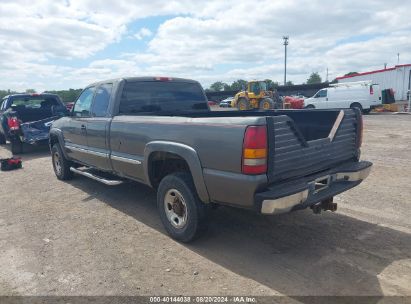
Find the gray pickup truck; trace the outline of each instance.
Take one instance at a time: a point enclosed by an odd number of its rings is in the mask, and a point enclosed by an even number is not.
[[[211,206],[226,205],[250,209],[266,215],[278,214],[310,207],[316,213],[326,210],[336,211],[336,205],[332,200],[334,196],[356,186],[369,175],[372,163],[360,160],[360,148],[362,140],[362,115],[357,109],[331,110],[210,111],[204,91],[199,83],[191,80],[162,77],[137,77],[111,80],[95,83],[85,88],[77,100],[69,115],[54,122],[50,131],[50,145],[54,170],[58,179],[65,180],[72,178],[74,172],[110,185],[116,185],[131,179],[157,189],[157,204],[161,219],[167,231],[173,238],[185,242],[191,241],[203,231],[206,226],[208,210]]]

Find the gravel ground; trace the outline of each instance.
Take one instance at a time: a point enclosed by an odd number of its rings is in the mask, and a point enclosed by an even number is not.
[[[25,169],[0,173],[0,295],[273,295],[411,295],[411,132],[411,115],[370,115],[365,117],[365,135],[362,157],[375,163],[369,178],[357,188],[336,197],[340,209],[336,213],[326,212],[316,216],[309,210],[274,217],[264,217],[245,211],[222,207],[213,212],[208,233],[194,244],[186,245],[175,242],[166,235],[156,211],[154,192],[147,187],[134,183],[110,187],[79,176],[69,182],[61,182],[55,178],[47,149],[36,149],[22,155]],[[0,147],[0,157],[6,157],[11,154],[8,145]]]

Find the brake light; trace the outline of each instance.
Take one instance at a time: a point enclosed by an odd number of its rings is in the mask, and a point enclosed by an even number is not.
[[[370,85],[370,95],[373,95],[374,92],[373,87],[374,86]]]
[[[243,144],[242,165],[242,173],[251,175],[264,174],[267,172],[267,131],[266,126],[248,126],[245,132]]]
[[[18,130],[20,127],[20,123],[16,117],[9,117],[7,121],[7,122],[9,129],[15,131],[13,130]]]
[[[169,77],[155,77],[154,79],[158,81],[170,81],[173,79]]]

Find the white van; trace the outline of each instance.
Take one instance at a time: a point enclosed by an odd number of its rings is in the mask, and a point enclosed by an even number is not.
[[[352,108],[357,107],[364,113],[369,113],[371,109],[381,105],[382,102],[380,86],[369,81],[360,81],[356,82],[349,82],[345,83],[331,84],[329,88],[325,88],[320,90],[312,97],[304,100],[304,104],[305,108],[327,109],[330,108]]]

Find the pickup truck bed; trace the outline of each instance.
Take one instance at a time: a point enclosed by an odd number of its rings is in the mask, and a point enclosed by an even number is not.
[[[331,110],[290,110],[213,112],[208,110],[207,101],[202,90],[197,82],[182,79],[128,78],[97,83],[86,88],[82,95],[86,95],[88,88],[98,92],[104,87],[111,92],[106,94],[107,112],[98,117],[92,113],[99,93],[95,93],[87,115],[83,115],[84,107],[75,105],[83,103],[81,95],[74,106],[72,115],[54,122],[50,135],[50,143],[56,175],[61,179],[71,178],[70,167],[78,173],[77,167],[83,166],[111,174],[123,179],[135,180],[157,189],[160,215],[167,230],[174,238],[184,241],[192,240],[196,236],[207,208],[212,204],[223,204],[256,210],[264,214],[274,214],[311,207],[315,210],[335,210],[332,197],[357,185],[368,175],[372,163],[359,161],[362,131],[362,115],[357,109]],[[177,110],[160,110],[168,101],[160,96],[166,96]],[[186,104],[178,104],[183,96],[191,96]],[[194,98],[203,100],[192,102],[192,108],[186,108]],[[139,99],[140,93],[145,99]]]

